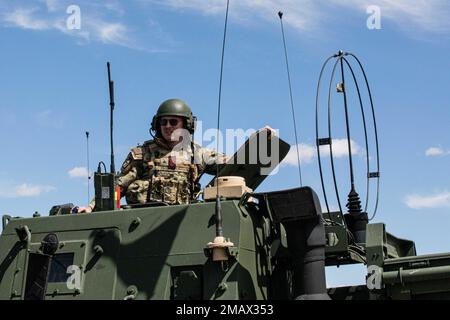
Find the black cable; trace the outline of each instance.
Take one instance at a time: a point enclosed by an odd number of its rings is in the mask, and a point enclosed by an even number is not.
[[[290,100],[292,114],[294,129],[296,146],[298,166],[299,176],[300,187],[302,187],[303,186],[302,179],[301,167],[299,147],[296,120],[295,115],[293,98],[291,82],[290,72],[288,60],[287,50],[285,38],[284,28],[282,19],[283,13],[284,12],[279,11],[278,14],[280,21],[284,49],[286,65],[288,81],[289,88]]]
[[[107,172],[105,163],[102,161],[100,161],[98,165],[98,172],[101,173],[101,167],[102,165],[104,169],[104,173],[105,173]]]
[[[339,59],[337,59],[334,65],[330,80],[328,98],[328,130],[330,142],[329,146],[330,152],[330,160],[332,172],[333,179],[335,188],[336,196],[340,212],[343,214],[343,212],[340,200],[336,176],[332,146],[333,142],[332,136],[331,121],[331,99],[332,95],[331,94],[331,90],[337,66],[339,62]]]
[[[374,212],[370,219],[368,220],[371,221],[375,217],[377,210],[379,201],[380,185],[379,181],[380,181],[379,175],[380,173],[379,147],[378,141],[378,137],[376,121],[374,107],[373,100],[370,88],[366,74],[361,62],[360,61],[354,54],[350,53],[347,54],[351,56],[357,61],[359,65],[364,77],[369,96],[371,106],[373,122],[375,134],[376,151],[377,161],[377,171],[378,175],[377,184],[377,193],[375,207]]]
[[[327,198],[323,176],[323,172],[322,168],[320,152],[319,137],[319,103],[320,89],[320,85],[322,80],[323,74],[325,68],[328,63],[334,56],[330,56],[324,63],[321,70],[318,81],[316,93],[316,143],[318,159],[318,163],[320,175],[322,189],[325,202],[327,209],[328,214],[330,214],[330,211]]]

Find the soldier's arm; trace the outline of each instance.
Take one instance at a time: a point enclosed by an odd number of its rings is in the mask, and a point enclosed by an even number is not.
[[[213,175],[216,174],[217,166],[218,164],[219,168],[219,172],[228,160],[226,155],[222,153],[219,153],[213,150],[209,150],[204,148],[201,149],[202,160],[202,164],[203,172]]]
[[[117,184],[120,188],[121,196],[124,196],[127,190],[129,185],[135,181],[140,175],[142,170],[142,166],[143,152],[142,147],[137,147],[132,149],[125,160],[122,165],[121,170],[117,178]]]
[[[120,188],[121,190],[121,194],[123,194],[127,189],[130,184],[137,179],[138,174],[138,170],[137,165],[135,160],[133,160],[130,153],[129,155],[122,166],[120,173],[117,178],[117,184]]]

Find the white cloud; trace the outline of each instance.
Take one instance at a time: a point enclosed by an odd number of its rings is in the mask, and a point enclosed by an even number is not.
[[[347,139],[333,139],[332,143],[332,147],[333,157],[337,158],[341,158],[348,155],[348,146]],[[363,151],[361,147],[354,141],[350,139],[350,143],[352,155],[363,155]],[[330,150],[329,146],[321,146],[321,155],[328,156],[330,155]]]
[[[127,41],[127,28],[125,25],[118,23],[98,23],[98,22],[94,24],[98,26],[95,30],[97,31],[100,40],[105,43],[113,43],[122,44]]]
[[[425,153],[426,156],[440,156],[449,155],[450,153],[450,151],[446,151],[443,149],[439,147],[431,147],[427,149]]]
[[[86,167],[76,167],[68,171],[69,176],[72,178],[87,178],[88,176],[88,171]]]
[[[49,12],[53,12],[59,10],[61,7],[61,1],[59,0],[41,0],[39,1],[44,2]]]
[[[224,14],[226,7],[226,1],[218,0],[211,0],[207,1],[201,0],[162,0],[158,1],[152,0],[141,0],[142,3],[148,3],[164,5],[178,9],[188,9],[198,11],[203,14],[207,15],[218,14]],[[233,6],[242,2],[246,0],[232,3]]]
[[[300,160],[301,164],[307,164],[312,162],[317,152],[315,147],[311,145],[305,144],[299,144],[299,150]],[[295,146],[291,146],[290,151],[282,162],[282,165],[289,165],[296,166],[298,165],[297,150],[296,146],[294,145]]]
[[[299,148],[300,160],[301,164],[309,164],[316,158],[317,152],[316,146],[307,144],[299,144]],[[332,148],[334,158],[340,158],[348,156],[348,146],[347,139],[333,139]],[[296,156],[297,149],[295,145],[291,147],[289,152],[283,161],[281,165],[288,165],[297,166],[298,162],[297,155]],[[352,149],[352,155],[364,156],[364,151],[355,141],[351,140],[350,144]],[[330,151],[329,146],[320,146],[321,156],[327,157],[330,156]]]
[[[436,33],[446,33],[450,32],[450,22],[447,17],[450,15],[450,8],[448,0],[360,0],[345,0],[347,1],[331,0],[336,4],[358,9],[365,12],[366,8],[371,5],[376,5],[380,7],[381,11],[381,19],[386,18],[400,26],[403,29],[413,32],[419,30]]]
[[[0,186],[0,198],[14,198],[31,197],[35,197],[40,195],[46,193],[56,190],[56,188],[51,186],[41,185],[35,185],[24,183],[24,184],[13,186],[2,184]]]
[[[105,8],[111,11],[113,11],[120,15],[123,15],[125,12],[120,3],[121,2],[116,1],[116,2],[109,1],[107,2],[102,3],[102,6],[103,4]]]
[[[87,36],[84,37],[91,41],[97,41],[101,42],[105,44],[112,44],[121,46],[136,50],[148,52],[161,52],[164,50],[156,49],[151,49],[144,46],[140,45],[138,40],[134,37],[129,29],[125,24],[116,22],[107,22],[99,18],[95,17],[86,17],[83,19],[83,23],[87,30]]]
[[[31,185],[27,184],[23,184],[21,185],[16,187],[15,189],[15,193],[17,197],[32,197],[39,196],[40,194],[49,192],[55,190],[55,188],[51,186]]]
[[[450,20],[446,17],[450,16],[450,8],[448,0],[331,0],[324,1],[312,0],[240,0],[230,2],[230,15],[238,20],[245,21],[264,20],[273,22],[276,18],[275,14],[280,10],[286,13],[282,20],[288,25],[300,32],[311,31],[325,25],[327,21],[336,20],[337,9],[342,8],[360,12],[362,19],[368,16],[366,12],[367,6],[376,5],[380,7],[382,18],[394,22],[401,28],[412,33],[419,31],[424,31],[436,33],[450,33]],[[177,9],[186,9],[196,11],[204,15],[224,15],[226,0],[166,0],[162,1],[150,0],[141,0],[141,2],[157,3]]]
[[[317,5],[318,0],[303,0],[301,4],[296,0],[240,0],[238,1],[230,1],[230,17],[244,23],[252,23],[257,20],[268,21],[272,22],[278,20],[277,12],[281,10],[288,14],[283,17],[283,21],[287,24],[301,32],[308,31],[312,29],[316,29],[319,25],[319,21],[323,21],[324,14],[323,5]],[[176,9],[186,9],[196,11],[204,15],[217,15],[222,18],[224,16],[226,7],[226,1],[222,0],[166,0],[162,1],[148,0],[140,0],[143,2],[158,3]]]
[[[4,15],[3,19],[7,25],[19,27],[24,29],[39,30],[47,30],[51,28],[51,26],[48,21],[39,19],[33,16],[33,14],[36,10],[35,8],[25,9],[20,8]]]
[[[121,7],[117,2],[106,3],[102,2],[84,2],[81,11],[81,29],[67,29],[66,20],[69,16],[65,10],[66,7],[53,0],[41,0],[41,6],[29,8],[5,8],[3,11],[7,13],[0,15],[0,22],[6,26],[38,31],[58,31],[70,36],[84,40],[78,44],[83,44],[95,41],[122,46],[132,49],[141,50],[149,52],[158,52],[162,50],[151,50],[139,45],[138,42],[124,23],[108,21],[102,17],[102,12],[106,10],[112,11],[119,15],[123,14]]]
[[[438,193],[433,195],[425,196],[420,195],[416,194],[407,195],[404,200],[404,203],[410,208],[414,209],[435,208],[450,208],[450,192],[445,191],[445,192]]]
[[[78,38],[82,39],[85,43],[89,43],[90,41],[91,36],[91,32],[86,29],[88,28],[83,28],[80,30],[69,30],[67,27],[66,21],[63,19],[58,19],[60,20],[55,20],[52,25],[53,28],[67,35]],[[83,42],[79,42],[79,44],[83,44]]]

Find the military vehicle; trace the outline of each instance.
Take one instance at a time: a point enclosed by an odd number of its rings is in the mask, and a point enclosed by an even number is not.
[[[370,113],[375,131],[376,169],[371,171],[367,155],[367,179],[379,179],[380,175],[375,116],[372,98],[365,73],[359,60],[351,54],[342,51],[328,58],[319,77],[316,111],[316,141],[325,210],[323,210],[316,191],[307,186],[270,192],[256,192],[257,188],[288,153],[291,145],[264,130],[252,135],[204,189],[203,200],[196,199],[187,205],[172,205],[162,202],[153,202],[141,205],[120,205],[117,200],[113,151],[110,174],[102,170],[100,165],[94,178],[96,205],[93,213],[76,215],[71,204],[53,206],[48,216],[34,215],[31,219],[3,215],[0,242],[0,299],[9,300],[159,299],[206,300],[371,299],[375,300],[398,299],[450,299],[450,253],[417,255],[414,242],[396,237],[387,231],[384,223],[368,223],[367,204],[363,210],[354,179],[347,102],[347,88],[344,76],[346,65],[354,81],[364,123],[366,149],[369,154],[368,136],[362,97],[355,73],[347,58],[354,57],[362,71],[370,100]],[[336,92],[344,97],[350,180],[346,211],[341,207],[333,160],[331,120],[331,95],[334,76],[340,65],[342,79],[337,83]],[[367,266],[367,275],[358,286],[326,288],[325,267],[362,263]],[[320,84],[326,66],[334,57],[335,61],[328,90],[327,137],[320,137]],[[321,154],[322,146],[329,147],[333,181],[325,182]],[[330,186],[335,188],[339,209],[331,211],[326,191]],[[110,90],[111,120],[114,107],[113,86],[109,78]],[[377,190],[375,213],[378,201],[378,183]]]
[[[309,187],[259,193],[254,191],[267,175],[261,175],[261,169],[269,165],[260,163],[233,164],[232,158],[222,170],[216,187],[213,183],[205,189],[205,201],[184,205],[168,205],[164,203],[150,203],[146,205],[97,210],[90,214],[72,214],[70,205],[52,207],[49,216],[35,215],[31,218],[2,216],[3,229],[0,239],[0,299],[240,299],[423,299],[450,298],[450,253],[417,256],[414,242],[398,238],[387,232],[384,223],[367,223],[367,216],[360,212],[323,212],[317,194]],[[367,264],[367,277],[365,285],[335,288],[325,288],[325,266],[357,264]],[[281,139],[260,132],[239,149],[233,159],[248,156],[253,141],[267,142],[269,148],[279,145],[279,162],[288,153],[289,145]],[[103,186],[96,185],[98,198],[115,203]],[[221,222],[217,219],[215,198],[217,186],[221,197]],[[218,224],[226,238],[217,237]]]

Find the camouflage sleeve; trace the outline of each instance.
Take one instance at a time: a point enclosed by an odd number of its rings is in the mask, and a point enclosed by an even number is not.
[[[142,158],[142,152],[139,151],[140,148],[133,148],[122,165],[121,170],[117,178],[117,185],[120,186],[121,191],[121,195],[124,195],[129,185],[136,180],[139,174],[139,170]]]
[[[216,152],[217,151],[207,149],[205,148],[200,148],[199,151],[201,163],[200,163],[202,171],[202,172],[213,175],[216,173],[216,165],[219,165],[219,170],[223,167],[228,159],[227,158],[225,154]]]

